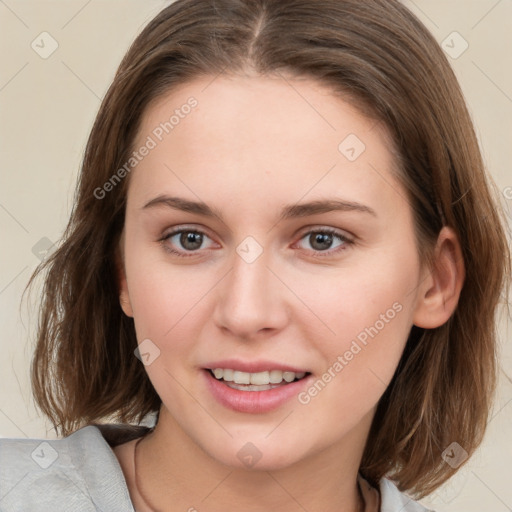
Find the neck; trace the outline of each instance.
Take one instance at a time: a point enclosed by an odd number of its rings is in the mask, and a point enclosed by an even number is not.
[[[285,468],[269,470],[235,468],[222,464],[207,454],[183,431],[163,407],[158,424],[153,431],[139,443],[135,470],[137,491],[150,509],[168,512],[206,509],[210,512],[226,512],[243,509],[248,512],[259,511],[266,509],[287,512],[302,510],[322,510],[326,512],[361,512],[364,508],[357,482],[358,470],[366,437],[371,423],[371,417],[365,419],[365,425],[360,424],[336,445],[307,457]]]

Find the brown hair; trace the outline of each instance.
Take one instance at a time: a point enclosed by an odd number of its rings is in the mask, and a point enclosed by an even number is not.
[[[109,417],[125,422],[139,422],[148,413],[158,411],[161,403],[134,351],[137,345],[133,320],[123,314],[119,302],[116,257],[123,225],[128,179],[123,180],[101,200],[94,194],[129,158],[141,118],[149,103],[178,85],[202,76],[253,71],[260,75],[285,73],[317,80],[347,98],[364,113],[382,121],[392,135],[398,156],[399,176],[407,190],[415,217],[419,253],[428,254],[444,224],[455,229],[462,247],[466,276],[458,307],[446,325],[429,330],[413,327],[394,377],[380,400],[363,457],[360,471],[374,486],[384,475],[394,480],[400,489],[421,498],[436,489],[456,471],[443,461],[441,454],[455,440],[471,455],[482,441],[496,383],[496,313],[500,295],[510,275],[510,258],[498,202],[493,198],[470,117],[454,73],[437,42],[417,18],[396,0],[178,0],[159,13],[138,36],[122,61],[98,113],[87,144],[71,217],[58,250],[37,268],[28,285],[42,270],[46,269],[37,342],[32,367],[33,390],[37,404],[64,435],[84,425]]]

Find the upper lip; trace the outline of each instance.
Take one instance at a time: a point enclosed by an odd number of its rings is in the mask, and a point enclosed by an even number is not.
[[[265,360],[251,361],[247,361],[232,359],[226,359],[228,360],[215,361],[207,364],[204,368],[211,369],[219,368],[224,369],[232,369],[236,371],[240,371],[250,373],[255,373],[273,370],[278,370],[292,372],[296,373],[307,372],[307,370],[291,366],[280,362]]]

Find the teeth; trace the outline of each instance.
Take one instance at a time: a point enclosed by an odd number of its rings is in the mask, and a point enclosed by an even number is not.
[[[234,371],[234,375],[233,380],[236,384],[250,384],[250,380],[251,374],[239,371]]]
[[[270,380],[269,379],[269,374],[268,370],[263,372],[248,374],[245,375],[250,375],[250,384],[257,385],[264,385],[269,384]]]
[[[216,378],[219,379],[223,378],[224,372],[224,370],[220,369],[216,368],[218,369],[214,369],[213,372]],[[227,380],[229,379],[224,379]]]
[[[283,372],[279,370],[273,370],[269,372],[269,382],[272,383],[280,383],[283,379]]]
[[[219,374],[220,371],[220,377],[217,373],[215,375],[217,379],[223,378],[225,381],[229,381],[230,382],[234,380],[234,371],[229,369],[224,370],[222,369],[216,369]]]
[[[292,382],[295,378],[295,373],[293,372],[283,372],[283,378],[287,383]]]
[[[288,383],[292,382],[296,379],[300,379],[305,376],[306,372],[293,372],[277,370],[273,370],[254,373],[243,372],[230,369],[214,368],[212,371],[216,379],[241,384],[263,386],[270,384],[280,384],[283,380]]]

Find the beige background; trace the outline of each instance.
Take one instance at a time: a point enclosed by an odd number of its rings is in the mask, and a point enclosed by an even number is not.
[[[37,248],[58,240],[69,215],[77,172],[87,137],[100,102],[126,49],[138,32],[166,3],[159,0],[20,1],[0,0],[0,121],[1,149],[0,222],[3,244],[0,273],[0,309],[2,332],[0,343],[0,437],[55,437],[50,425],[36,414],[30,392],[29,368],[37,307],[36,302],[20,310],[21,292],[38,261]],[[440,43],[445,40],[446,49],[452,53],[450,60],[459,78],[477,129],[484,155],[510,219],[512,208],[512,138],[512,71],[510,57],[512,46],[512,0],[405,0],[406,4],[417,14]],[[501,326],[502,343],[500,385],[493,416],[483,445],[467,465],[446,486],[422,502],[440,512],[503,512],[512,510],[512,383],[504,375],[512,375],[512,345],[509,340],[510,324],[504,316]],[[30,45],[43,32],[48,32],[59,46],[54,53],[44,60]],[[49,36],[43,36],[46,50],[51,49]],[[465,52],[453,59],[464,47],[464,40],[470,45]]]

